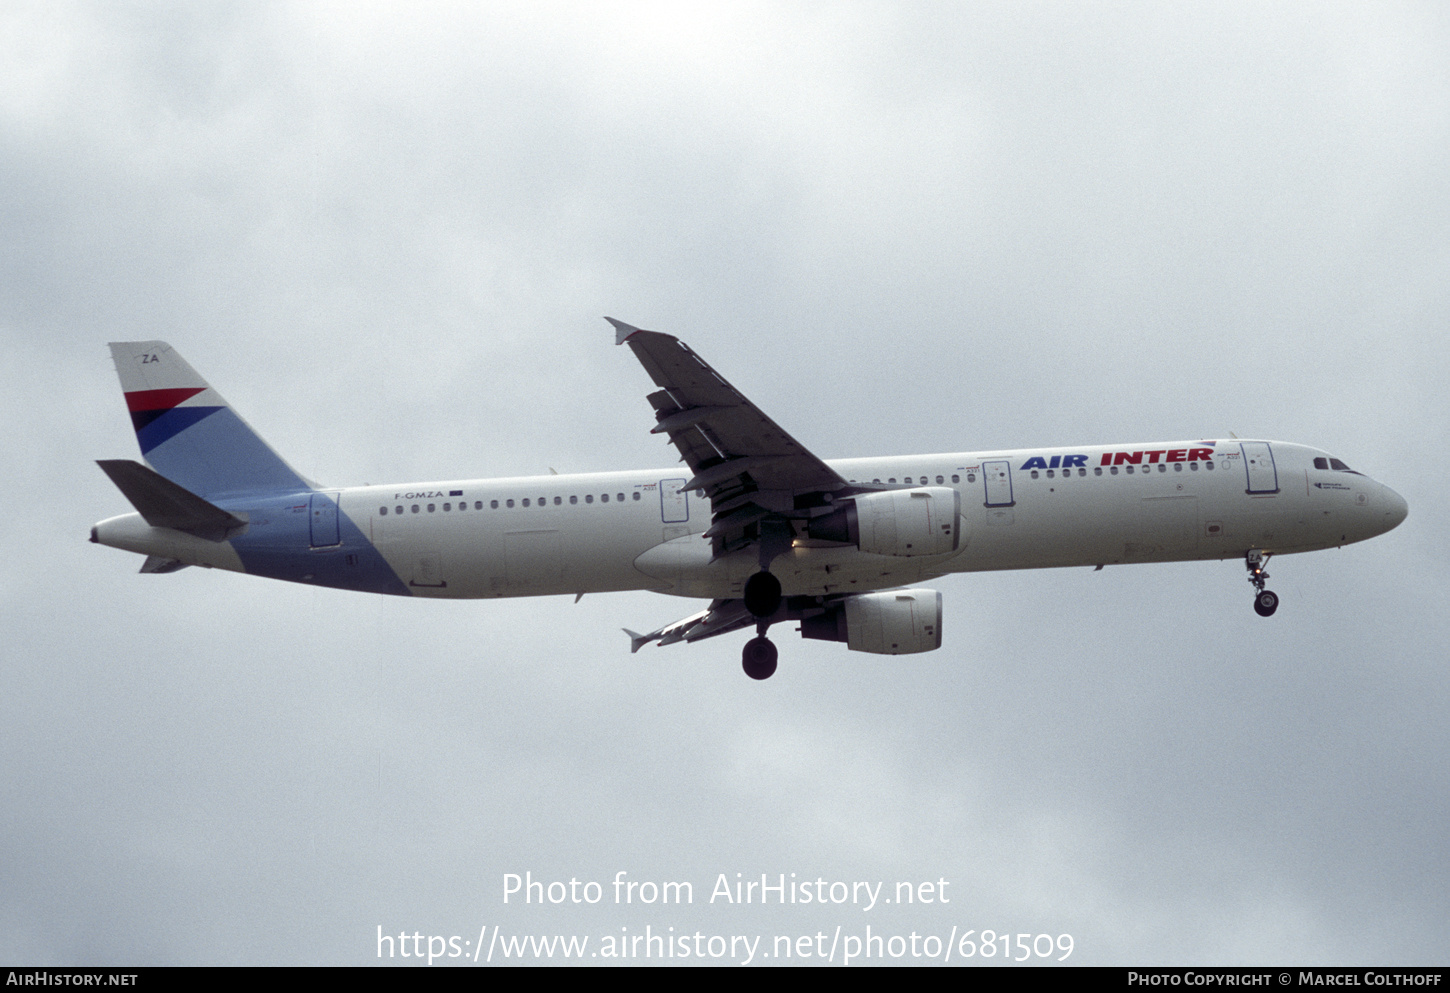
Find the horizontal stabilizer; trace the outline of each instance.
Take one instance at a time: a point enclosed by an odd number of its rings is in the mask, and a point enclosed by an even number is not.
[[[141,464],[128,460],[99,460],[98,464],[129,500],[149,525],[173,529],[211,541],[223,541],[246,526],[247,521],[215,505]]]
[[[159,574],[175,572],[185,568],[190,564],[178,560],[156,555],[149,555],[146,559],[139,571],[143,574]]]

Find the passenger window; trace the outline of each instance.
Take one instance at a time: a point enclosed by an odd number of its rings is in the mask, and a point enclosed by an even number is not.
[[[1189,463],[1190,471],[1196,471],[1199,467],[1198,462],[1193,462]]]
[[[495,499],[490,501],[490,509],[498,509],[499,505],[499,501]]]
[[[507,499],[505,503],[507,509],[512,509],[514,506],[514,499]]]
[[[1210,471],[1214,469],[1214,462],[1211,460],[1204,462],[1205,469],[1210,470]]]
[[[1182,463],[1175,463],[1174,468],[1176,472],[1181,472],[1183,467]]]
[[[569,498],[569,504],[573,505],[577,504],[578,500],[577,495],[571,495]]]
[[[1035,479],[1039,478],[1039,474],[1038,470],[1031,470],[1031,479]]]
[[[1102,467],[1094,467],[1094,476],[1102,476]]]
[[[443,511],[447,512],[451,510],[451,503],[443,503]]]
[[[1087,473],[1086,468],[1079,467],[1078,472],[1078,477],[1085,477]]]
[[[635,501],[639,501],[642,497],[638,491],[634,491],[632,496]]]
[[[388,510],[386,506],[381,507],[379,512],[381,516],[387,516]]]
[[[1119,467],[1115,465],[1110,467],[1110,474],[1115,475],[1119,474]],[[1131,466],[1129,466],[1129,471],[1131,471]]]
[[[528,508],[530,505],[530,501],[527,497],[521,500],[521,506],[524,508]]]
[[[475,501],[474,508],[476,510],[481,510],[483,506],[481,499],[480,501]],[[497,506],[496,501],[494,501],[493,506],[495,507]]]
[[[400,515],[405,511],[401,504],[395,507],[394,514]]]
[[[1163,473],[1167,471],[1167,467],[1166,464],[1161,464],[1161,462],[1158,466],[1158,472]]]
[[[1046,474],[1049,479],[1055,478],[1054,470],[1049,469]]]
[[[434,513],[436,509],[436,505],[431,503],[427,505],[427,509],[429,513]]]
[[[594,499],[593,494],[585,495],[585,500],[586,504],[592,504]]]
[[[939,475],[936,478],[936,482],[938,485],[943,484],[944,480],[943,476]]]
[[[411,507],[411,512],[415,514],[419,513],[421,507],[417,504],[413,504]]]
[[[975,483],[975,473],[969,473],[967,479],[969,483]],[[953,477],[955,482],[955,477]]]
[[[609,502],[609,495],[606,493],[601,495],[601,502],[605,503]]]
[[[558,506],[562,504],[562,498],[556,495],[553,499],[554,506]]]

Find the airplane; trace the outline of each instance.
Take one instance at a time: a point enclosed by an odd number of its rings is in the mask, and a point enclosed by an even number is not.
[[[711,601],[706,609],[643,635],[629,630],[632,651],[754,628],[741,653],[744,672],[759,681],[776,672],[779,651],[766,634],[772,625],[797,621],[802,638],[844,642],[850,650],[891,655],[931,651],[942,645],[942,595],[918,584],[958,572],[1243,558],[1259,616],[1274,615],[1280,599],[1265,584],[1270,556],[1343,546],[1389,532],[1407,517],[1404,498],[1323,450],[1279,441],[1224,439],[824,460],[804,448],[679,339],[607,318],[658,389],[648,394],[656,425],[678,451],[686,468],[339,487],[322,486],[298,474],[164,341],[112,343],[110,347],[145,463],[107,459],[97,463],[137,510],[96,523],[89,540],[146,556],[141,573],[170,573],[194,564],[312,585],[403,596],[467,599],[646,590]]]

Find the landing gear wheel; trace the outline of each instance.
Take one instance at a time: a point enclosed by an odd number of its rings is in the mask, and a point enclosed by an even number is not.
[[[1274,614],[1279,604],[1279,597],[1271,591],[1263,590],[1256,595],[1254,603],[1254,609],[1259,616],[1268,617]]]
[[[765,637],[759,636],[745,643],[742,659],[742,667],[749,677],[756,680],[764,680],[773,675],[777,669],[778,651],[772,642]]]
[[[782,588],[778,579],[768,572],[762,571],[753,575],[746,581],[742,594],[744,605],[753,617],[760,619],[772,617],[778,610],[782,600]]]

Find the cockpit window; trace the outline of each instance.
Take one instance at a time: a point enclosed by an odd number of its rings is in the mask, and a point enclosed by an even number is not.
[[[1328,469],[1338,471],[1350,472],[1358,475],[1362,475],[1348,466],[1342,461],[1336,458],[1331,457],[1327,458],[1321,457],[1316,457],[1313,461],[1315,469],[1323,470]]]

